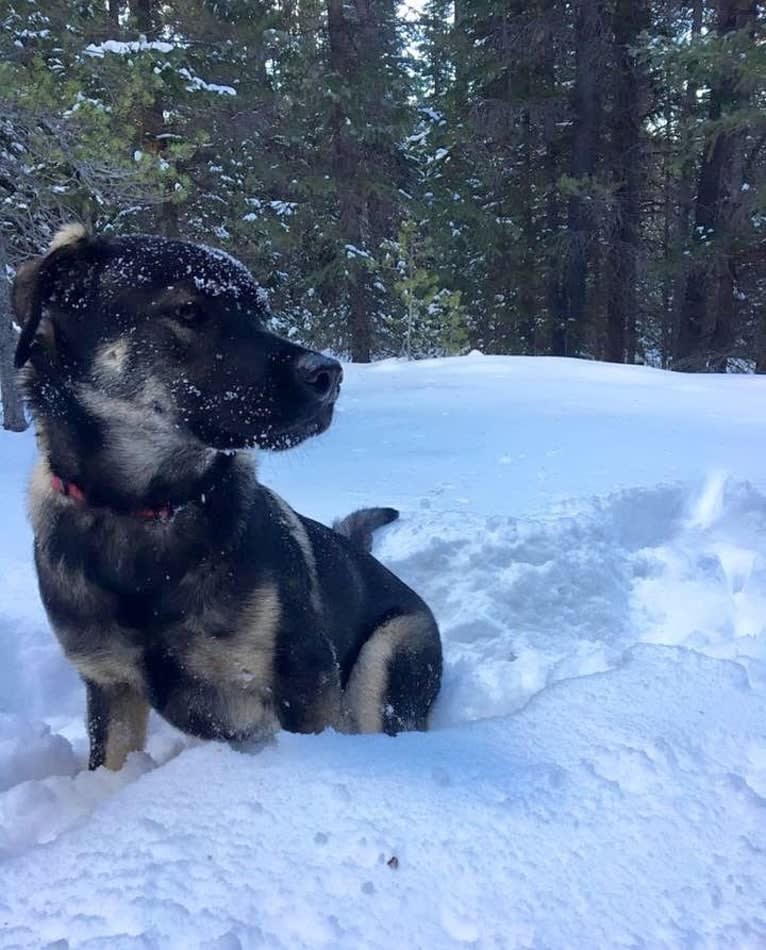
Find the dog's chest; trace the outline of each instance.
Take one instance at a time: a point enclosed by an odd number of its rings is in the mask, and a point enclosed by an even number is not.
[[[120,688],[128,686],[145,697],[155,710],[182,731],[202,738],[231,740],[273,733],[277,725],[273,707],[272,671],[273,659],[269,652],[260,651],[235,633],[226,638],[205,637],[193,628],[178,624],[170,628],[155,630],[151,640],[137,643],[134,631],[114,626],[102,631],[99,650],[69,655],[83,676],[103,686]],[[92,629],[90,638],[93,643],[99,632]]]
[[[144,696],[160,714],[182,730],[204,738],[238,738],[273,732],[275,719],[272,709],[274,646],[279,613],[276,591],[262,588],[247,599],[246,607],[234,607],[211,595],[190,604],[185,591],[169,587],[155,594],[139,593],[129,595],[109,593],[72,572],[47,569],[43,562],[40,571],[41,589],[54,628],[67,655],[85,679],[108,688],[130,688]]]

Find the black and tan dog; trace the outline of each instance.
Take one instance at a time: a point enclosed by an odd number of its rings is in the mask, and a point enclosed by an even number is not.
[[[55,633],[86,683],[92,767],[120,768],[129,752],[143,747],[150,705],[177,727],[195,736],[241,742],[279,729],[311,733],[329,726],[348,732],[387,732],[426,728],[429,711],[439,688],[442,664],[440,638],[432,614],[422,600],[367,552],[371,531],[397,516],[391,508],[359,511],[330,529],[299,515],[258,481],[246,447],[287,448],[328,427],[340,386],[340,364],[269,333],[259,286],[242,265],[224,253],[201,246],[146,236],[115,238],[89,236],[77,225],[59,232],[47,254],[20,267],[14,287],[14,304],[22,329],[16,357],[37,429],[40,456],[31,484],[30,505],[41,594]]]

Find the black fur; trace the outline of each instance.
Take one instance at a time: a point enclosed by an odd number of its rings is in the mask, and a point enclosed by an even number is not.
[[[366,509],[341,520],[334,531],[299,515],[258,482],[244,447],[287,448],[329,426],[342,375],[338,363],[270,334],[258,284],[238,262],[211,249],[144,236],[108,240],[84,236],[64,244],[21,270],[13,296],[23,328],[16,361],[27,364],[25,386],[38,431],[42,459],[30,493],[40,591],[56,634],[87,683],[92,765],[119,766],[130,749],[141,747],[148,705],[182,730],[200,737],[236,741],[251,739],[280,726],[295,731],[316,731],[329,725],[349,731],[424,729],[441,677],[441,646],[433,616],[418,596],[369,554],[373,531],[399,516],[394,509]],[[84,503],[54,490],[51,473],[80,487]],[[173,517],[167,522],[150,516],[159,506],[172,506]]]

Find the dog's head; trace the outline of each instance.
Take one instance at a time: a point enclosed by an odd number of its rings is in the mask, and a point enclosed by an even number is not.
[[[255,445],[271,449],[285,449],[329,427],[342,376],[339,363],[282,339],[267,330],[262,290],[244,266],[223,252],[195,244],[141,235],[118,238],[88,235],[82,227],[71,226],[59,232],[47,254],[20,267],[13,289],[14,308],[22,328],[16,355],[17,367],[29,365],[27,386],[35,412],[56,416],[64,399],[69,413],[78,410],[112,428],[120,418],[136,432],[172,433],[174,441],[188,439],[213,449],[233,449]]]

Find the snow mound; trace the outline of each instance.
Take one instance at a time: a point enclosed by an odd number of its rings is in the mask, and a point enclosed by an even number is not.
[[[284,735],[257,755],[242,755],[213,743],[187,752],[115,793],[81,828],[0,868],[2,946],[26,947],[66,939],[70,946],[334,947],[447,946],[600,946],[761,945],[765,937],[760,866],[766,843],[766,743],[763,732],[766,702],[751,689],[741,667],[678,649],[643,645],[625,655],[616,671],[564,681],[543,691],[517,717],[399,738]]]
[[[761,454],[766,421],[766,379],[680,376],[642,368],[474,355],[462,359],[347,367],[337,422],[322,439],[261,463],[261,475],[299,510],[327,522],[365,505],[396,505],[403,518],[376,535],[376,554],[427,598],[440,622],[445,646],[445,677],[430,733],[396,737],[280,736],[253,755],[191,741],[153,719],[147,752],[131,756],[121,773],[87,772],[82,687],[50,633],[38,598],[22,496],[34,449],[32,437],[0,434],[0,488],[19,505],[7,506],[0,546],[0,947],[371,948],[409,947],[766,946],[766,475]]]
[[[15,716],[0,715],[0,792],[24,781],[42,778],[51,775],[74,775],[78,768],[72,748],[69,742],[61,736],[52,734],[48,726],[41,723],[29,723]]]
[[[543,519],[462,515],[447,519],[439,512],[408,518],[384,535],[377,553],[401,576],[425,595],[440,623],[446,646],[447,671],[434,722],[440,725],[513,713],[545,686],[562,679],[607,670],[617,663],[625,649],[636,642],[688,646],[714,656],[740,660],[755,678],[766,673],[766,498],[750,486],[713,477],[697,488],[678,485],[633,489],[565,508],[558,515]]]

